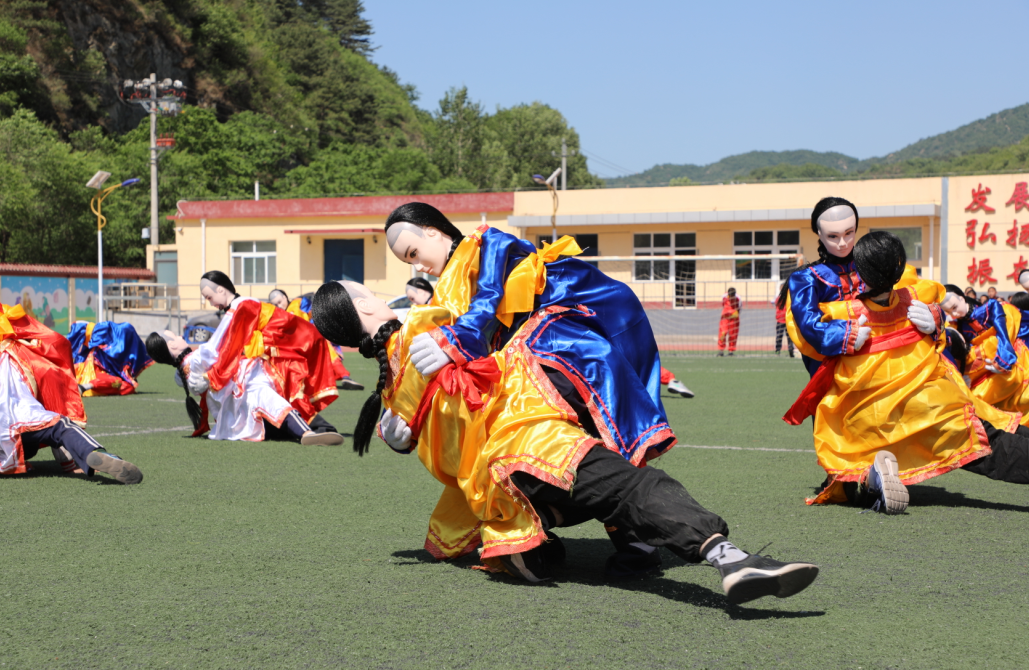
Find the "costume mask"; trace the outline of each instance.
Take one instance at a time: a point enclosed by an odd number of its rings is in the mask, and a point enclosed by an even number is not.
[[[963,318],[968,314],[969,308],[968,304],[964,297],[953,293],[948,292],[941,306],[944,311],[951,319],[956,320]]]
[[[374,335],[384,323],[397,319],[397,315],[391,310],[385,301],[374,295],[362,284],[350,281],[338,281],[348,293],[361,320],[362,330],[366,333]]]
[[[235,296],[225,288],[207,279],[201,279],[200,285],[202,297],[207,300],[212,307],[216,309],[227,309],[231,303]]]
[[[818,219],[819,238],[830,255],[840,258],[845,258],[851,253],[856,240],[857,224],[857,219],[852,209],[845,205],[838,205],[825,211]]]
[[[432,297],[432,294],[424,289],[417,288],[409,285],[406,290],[406,294],[409,300],[416,305],[423,305],[428,304]]]
[[[399,222],[392,225],[386,232],[387,242],[396,257],[405,262],[413,265],[418,270],[439,278],[445,268],[453,241],[451,237],[434,228],[429,227],[423,228],[407,222]]]

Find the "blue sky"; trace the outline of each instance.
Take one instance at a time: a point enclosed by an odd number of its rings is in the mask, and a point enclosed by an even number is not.
[[[419,106],[432,110],[449,87],[462,85],[489,110],[538,100],[559,109],[578,132],[592,171],[606,177],[640,171],[660,163],[706,163],[749,150],[793,150],[837,151],[860,158],[882,155],[921,139],[1029,101],[1029,40],[1025,33],[1029,9],[1027,1],[937,2],[773,2],[569,1],[541,2],[364,0],[378,50],[372,56],[419,89]]]

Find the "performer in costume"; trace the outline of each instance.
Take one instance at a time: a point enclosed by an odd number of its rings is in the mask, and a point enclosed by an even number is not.
[[[135,392],[140,374],[154,362],[147,353],[144,344],[131,324],[126,323],[77,321],[73,324],[68,338],[71,345],[76,379],[85,396],[126,395]]]
[[[407,282],[405,289],[406,295],[412,304],[419,305],[429,304],[434,296],[434,289],[431,283],[423,277],[414,277]]]
[[[965,296],[959,287],[948,283],[942,306],[969,347],[964,368],[973,394],[985,402],[1006,411],[1023,413],[1023,424],[1029,423],[1029,348],[1017,337],[1021,327],[1021,314],[1017,307],[992,299],[980,306]]]
[[[393,449],[407,454],[416,449],[421,462],[446,487],[433,515],[425,548],[439,559],[454,558],[482,546],[481,557],[488,565],[533,582],[548,578],[546,559],[540,548],[550,527],[576,524],[591,518],[629,528],[651,545],[666,546],[690,563],[706,559],[720,569],[728,599],[739,604],[765,595],[790,596],[806,587],[817,576],[817,566],[804,563],[783,563],[743,552],[727,541],[728,525],[695,502],[679,483],[658,469],[634,466],[577,427],[574,413],[550,384],[523,334],[547,317],[537,313],[517,332],[504,350],[460,366],[449,363],[431,381],[419,374],[413,360],[414,338],[456,322],[445,308],[429,306],[413,306],[403,326],[386,304],[358,283],[336,282],[323,285],[315,295],[313,321],[329,341],[358,348],[363,355],[380,363],[379,385],[363,408],[355,434],[355,450],[365,452],[384,401],[388,410],[382,421],[382,434]],[[564,314],[572,309],[554,305],[548,310]]]
[[[386,221],[386,239],[396,257],[437,278],[432,304],[443,307],[457,317],[454,323],[424,334],[414,346],[415,367],[428,376],[452,361],[460,367],[513,344],[512,334],[534,315],[535,330],[520,332],[538,362],[550,375],[563,376],[554,386],[578,395],[589,416],[583,425],[592,425],[606,445],[637,466],[665,452],[676,443],[660,400],[660,362],[653,332],[638,297],[624,284],[611,279],[592,266],[570,256],[581,251],[569,236],[539,251],[530,243],[485,225],[466,237],[440,212],[425,203],[409,203],[394,210]],[[633,403],[620,402],[619,397],[633,397]]]
[[[868,329],[857,323],[825,321],[819,303],[850,300],[866,290],[854,269],[852,253],[859,222],[857,207],[850,202],[840,197],[827,197],[819,201],[814,208],[811,217],[811,229],[819,236],[818,261],[798,268],[791,274],[781,291],[776,305],[786,309],[787,331],[801,353],[803,361],[810,375],[814,375],[823,359],[828,357],[854,353],[858,337],[868,337]],[[908,286],[917,279],[916,270],[908,265],[898,287]]]
[[[72,363],[71,347],[65,338],[39,323],[20,306],[0,305],[0,474],[19,474],[29,471],[28,460],[35,456],[41,446],[50,446],[61,463],[69,457],[80,470],[90,476],[96,471],[105,472],[126,485],[142,482],[143,474],[135,465],[107,452],[98,442],[84,431],[86,416],[75,378],[71,375]]]
[[[942,287],[934,281],[919,281],[909,287],[892,290],[905,270],[906,257],[901,240],[886,231],[875,231],[864,236],[853,249],[855,266],[866,291],[856,299],[821,304],[824,319],[855,322],[863,316],[872,334],[856,353],[826,359],[785,419],[795,426],[813,413],[815,417],[815,447],[818,459],[828,476],[821,491],[808,504],[838,503],[873,504],[873,510],[898,514],[906,509],[909,497],[905,487],[988,458],[1002,463],[990,471],[1003,471],[1006,481],[1029,483],[1029,443],[1023,435],[1004,432],[975,414],[976,405],[956,370],[939,355],[943,342]],[[1009,429],[1014,419],[998,413]],[[1009,464],[1021,461],[1021,471]]]
[[[1021,321],[1017,337],[1021,341],[1029,347],[1029,294],[1023,291],[1012,294],[1008,299],[1008,302],[1019,310]]]
[[[269,295],[268,302],[290,314],[309,322],[310,318],[311,300],[312,294],[306,294],[291,301],[286,293],[280,289],[273,289]],[[354,381],[344,363],[344,351],[339,347],[332,344],[330,355],[333,369],[338,380],[338,388],[345,390],[364,390],[364,385]]]
[[[200,419],[193,436],[210,431],[209,439],[262,441],[266,436],[287,438],[305,445],[340,445],[344,440],[330,424],[315,415],[338,397],[330,361],[330,346],[308,322],[255,299],[239,297],[228,277],[218,270],[203,274],[200,292],[213,308],[227,310],[212,339],[191,350],[182,338],[166,332],[167,339],[154,332],[147,338],[147,349],[155,361],[175,366],[189,391],[202,396]]]

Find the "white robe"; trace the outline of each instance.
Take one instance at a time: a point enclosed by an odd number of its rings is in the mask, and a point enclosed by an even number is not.
[[[0,356],[0,474],[12,472],[23,462],[21,443],[21,433],[39,430],[51,426],[60,420],[61,416],[45,409],[41,403],[34,397],[25,373],[8,351],[1,351]]]
[[[262,441],[265,437],[263,417],[278,427],[293,408],[286,399],[279,395],[265,368],[266,362],[262,359],[244,359],[230,382],[220,390],[208,389],[207,394],[207,405],[211,430],[208,437],[214,440],[235,440]],[[198,346],[187,358],[190,379],[198,379],[214,366],[218,359],[218,347],[234,316],[236,307],[243,301],[255,299],[241,297],[233,300],[227,312],[210,340]]]

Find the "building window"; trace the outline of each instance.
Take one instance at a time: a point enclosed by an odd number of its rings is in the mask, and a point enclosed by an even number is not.
[[[870,232],[882,230],[893,234],[899,238],[902,242],[907,256],[907,261],[918,261],[922,260],[922,227],[912,227],[910,228],[869,228]]]
[[[573,235],[576,242],[582,250],[582,253],[575,257],[585,260],[585,258],[599,256],[598,234],[582,234],[578,233]],[[537,249],[542,249],[545,243],[552,244],[552,235],[537,235]],[[585,261],[596,267],[597,267],[597,262]]]
[[[636,257],[633,276],[635,281],[667,281],[674,277],[678,281],[695,278],[695,261],[643,260],[638,257],[685,256],[696,256],[696,233],[638,233],[633,236],[634,244],[633,255]]]
[[[799,230],[782,230],[778,231],[735,231],[733,235],[734,255],[750,255],[757,256],[779,254],[797,254],[799,249]],[[738,280],[759,280],[784,279],[795,266],[794,262],[781,262],[777,259],[736,260],[733,277]]]
[[[234,284],[273,284],[277,283],[276,274],[276,241],[243,241],[245,242],[231,242],[232,280]]]

